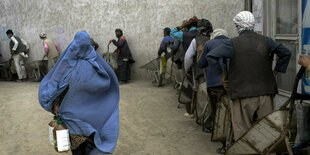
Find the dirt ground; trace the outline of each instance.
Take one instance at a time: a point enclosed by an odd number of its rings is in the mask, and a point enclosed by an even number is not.
[[[120,108],[120,129],[118,142],[114,154],[117,155],[125,155],[129,154],[136,155],[207,155],[216,154],[216,149],[221,145],[218,143],[212,143],[210,140],[211,135],[202,132],[201,127],[196,124],[194,119],[183,117],[185,111],[184,106],[177,110],[177,98],[176,91],[170,85],[159,88],[155,87],[148,81],[136,81],[129,84],[120,86],[121,93]],[[48,140],[48,122],[52,119],[52,115],[44,110],[38,103],[38,91],[39,83],[29,82],[20,83],[10,82],[0,82],[0,155],[50,155],[57,154]]]

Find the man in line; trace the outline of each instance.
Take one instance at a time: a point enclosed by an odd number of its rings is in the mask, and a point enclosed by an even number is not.
[[[120,84],[127,84],[130,79],[130,64],[135,62],[134,61],[126,39],[123,35],[123,33],[121,29],[116,29],[115,32],[116,36],[118,39],[117,41],[113,39],[114,40],[110,40],[110,44],[112,42],[117,48],[117,54],[118,58],[117,63],[118,63],[118,67],[117,71],[119,75]]]
[[[193,17],[188,20],[189,21],[184,22],[181,26],[176,27],[171,31],[170,35],[175,38],[182,42],[184,52],[185,51],[187,51],[188,47],[189,47],[191,42],[198,34],[197,27],[198,19],[197,17]],[[189,29],[189,31],[187,32],[183,32],[182,29],[188,27]]]
[[[182,41],[181,41],[178,39],[174,37],[173,36],[174,40],[174,45],[170,47],[174,48],[173,49],[172,55],[174,59],[173,61],[175,64],[178,70],[178,73],[182,68],[183,70],[183,65],[185,53],[186,51],[183,50],[183,48]],[[188,28],[184,27],[183,29],[179,30],[179,32],[187,32],[188,30]],[[181,23],[183,24],[187,22],[187,20],[185,20]],[[171,34],[170,34],[171,36],[173,35]]]
[[[205,68],[205,71],[207,75],[207,89],[209,100],[209,101],[211,108],[211,115],[208,119],[203,125],[203,131],[214,134],[213,133],[213,126],[215,118],[216,110],[218,105],[216,105],[220,102],[221,98],[226,92],[222,84],[221,78],[221,74],[216,73],[212,67],[213,66],[208,66],[208,62],[207,61],[206,56],[209,52],[218,47],[225,41],[228,39],[228,35],[226,30],[222,29],[215,29],[210,38],[211,40],[207,42],[203,49],[198,49],[198,57],[197,61],[200,68]],[[225,145],[225,141],[222,141],[223,146],[221,148],[217,149],[217,152],[223,154],[225,150],[224,151]],[[223,60],[218,61],[223,69]]]
[[[208,121],[204,126],[204,131],[211,133],[212,129],[212,121],[215,116],[216,109],[216,105],[219,101],[221,97],[224,93],[225,91],[221,81],[221,74],[217,74],[214,72],[214,68],[211,66],[208,67],[206,56],[208,53],[217,47],[219,47],[224,41],[228,39],[226,30],[221,29],[217,29],[212,33],[211,38],[211,40],[207,42],[203,49],[198,49],[198,57],[197,61],[200,68],[205,68],[205,72],[207,73],[207,90],[210,102],[211,108],[211,119],[210,117]],[[223,66],[223,62],[219,61],[220,65]]]
[[[158,52],[158,57],[160,57],[162,53],[165,53],[165,56],[166,60],[170,57],[171,53],[168,53],[167,49],[169,46],[169,44],[174,42],[174,37],[173,39],[170,35],[171,29],[169,27],[165,27],[163,31],[164,31],[164,37],[160,45]]]
[[[197,25],[199,30],[199,31],[198,35],[191,41],[190,45],[185,54],[184,63],[185,72],[187,73],[190,69],[194,63],[193,61],[197,51],[199,51],[196,49],[203,49],[204,46],[206,42],[210,40],[210,36],[213,31],[213,29],[212,25],[209,21],[205,19],[200,19]]]
[[[194,59],[196,59],[197,54],[196,54],[198,50],[196,49],[202,49],[207,41],[210,40],[210,36],[213,31],[213,28],[211,23],[206,19],[202,19],[198,21],[197,25],[198,29],[197,28],[198,34],[191,42],[190,45],[185,54],[184,62],[184,66],[185,72],[188,76],[188,78],[192,78],[192,80],[195,80],[196,85],[194,84],[194,90],[193,91],[197,91],[196,89],[198,88],[200,83],[204,82],[204,75],[203,70],[202,70],[198,67],[196,63],[194,65]],[[191,111],[191,113],[185,113],[185,116],[194,117],[194,116]],[[196,73],[195,74],[195,77],[192,77],[192,72]],[[192,103],[192,109],[195,104]]]
[[[45,55],[48,59],[48,64],[47,68],[49,72],[50,71],[57,61],[60,54],[60,50],[57,45],[56,42],[51,39],[49,39],[47,38],[47,34],[44,32],[40,33],[39,37],[43,40],[44,52],[45,50]]]
[[[276,42],[270,38],[256,33],[253,31],[255,22],[254,15],[250,12],[246,11],[242,11],[235,16],[233,20],[239,33],[238,37],[226,41],[219,47],[207,54],[207,59],[209,64],[217,73],[221,73],[221,67],[219,64],[219,58],[230,58],[230,63],[228,77],[228,81],[224,81],[224,87],[227,83],[228,93],[232,100],[231,110],[232,118],[232,123],[234,135],[234,139],[238,140],[253,124],[257,120],[262,118],[273,111],[274,107],[274,95],[278,93],[276,81],[275,77],[278,72],[285,73],[291,56],[291,52],[281,44]],[[275,53],[278,57],[274,71],[272,68],[272,62]]]
[[[12,30],[7,30],[6,35],[7,33],[8,38],[11,40],[9,44],[10,48],[16,71],[17,72],[18,78],[17,82],[23,82],[21,81],[27,78],[26,68],[25,70],[25,67],[21,65],[24,64],[23,60],[24,58],[28,58],[29,47],[27,42],[19,37],[18,36],[14,36],[14,34]]]
[[[198,19],[197,17],[193,17],[188,20],[189,21],[184,22],[181,26],[176,27],[171,31],[170,35],[175,38],[182,42],[182,47],[184,52],[186,52],[190,45],[192,40],[198,35],[197,25],[198,21]],[[191,102],[189,102],[185,104],[186,110],[187,112],[183,115],[187,117],[192,117],[193,115],[193,113],[191,107]],[[184,32],[181,30],[185,28],[189,28],[189,31]],[[190,94],[186,95],[190,98],[192,98],[192,95],[188,95]]]

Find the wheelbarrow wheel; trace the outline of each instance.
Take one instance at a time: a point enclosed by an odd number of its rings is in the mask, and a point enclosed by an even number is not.
[[[154,86],[159,87],[163,86],[162,85],[163,80],[164,76],[164,74],[160,74],[159,71],[154,71],[153,73],[154,79],[154,83],[153,81]]]

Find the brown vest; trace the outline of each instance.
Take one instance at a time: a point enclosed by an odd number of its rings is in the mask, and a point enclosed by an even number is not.
[[[273,95],[277,93],[277,87],[275,78],[273,74],[272,65],[272,60],[269,55],[269,50],[267,41],[266,37],[253,32],[249,32],[232,39],[234,51],[230,65],[228,77],[229,85],[229,89],[228,91],[232,99],[241,98],[255,97],[265,95]]]
[[[54,41],[49,39],[45,39],[44,41],[48,46],[48,50],[47,57],[49,60],[59,56],[59,54],[57,50],[55,44],[54,46]]]

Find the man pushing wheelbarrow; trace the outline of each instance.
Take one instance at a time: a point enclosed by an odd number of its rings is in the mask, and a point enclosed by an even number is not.
[[[285,73],[291,56],[291,52],[281,44],[276,42],[270,38],[256,33],[253,31],[255,23],[254,15],[250,12],[246,11],[242,11],[235,16],[233,20],[236,26],[239,36],[226,41],[219,47],[207,54],[207,58],[209,65],[215,68],[216,72],[221,73],[222,69],[219,64],[219,59],[221,58],[230,59],[228,75],[229,73],[228,81],[223,81],[224,87],[228,90],[228,94],[232,100],[231,108],[232,124],[234,139],[236,141],[258,120],[270,113],[274,110],[274,96],[278,93],[276,81],[276,76],[278,72]],[[272,62],[275,53],[278,57],[274,70],[272,67]]]

